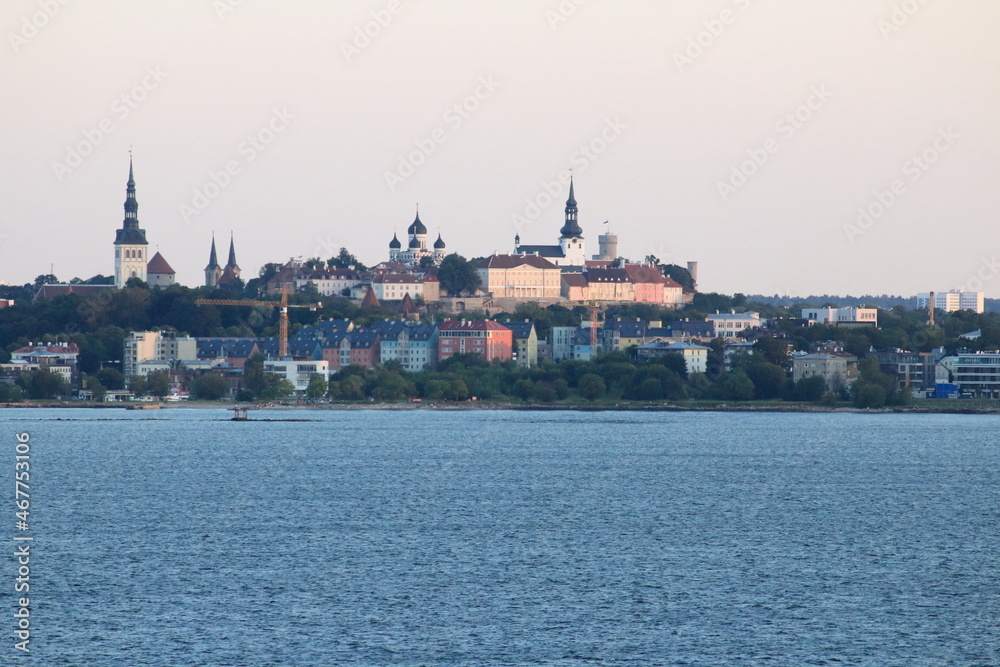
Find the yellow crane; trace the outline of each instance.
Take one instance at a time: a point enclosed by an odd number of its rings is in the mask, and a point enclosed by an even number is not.
[[[318,302],[314,304],[289,304],[287,289],[283,286],[280,301],[244,300],[210,299],[199,299],[195,301],[196,305],[279,308],[279,358],[288,357],[288,308],[307,308],[313,312],[322,307],[322,303]]]

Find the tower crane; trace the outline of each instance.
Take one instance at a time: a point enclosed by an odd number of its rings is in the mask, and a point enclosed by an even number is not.
[[[307,308],[313,312],[322,307],[322,303],[318,302],[314,304],[289,304],[287,288],[282,285],[281,301],[244,300],[212,299],[199,299],[195,301],[196,305],[279,308],[279,358],[288,357],[288,308]]]

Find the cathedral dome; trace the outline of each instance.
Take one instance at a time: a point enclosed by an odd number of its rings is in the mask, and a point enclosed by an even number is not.
[[[420,241],[415,238],[414,238],[410,240],[409,244],[409,248],[411,249],[415,249],[420,248]]]
[[[417,235],[426,235],[427,229],[420,219],[418,214],[417,214],[412,224],[408,227],[407,232],[410,236]]]
[[[401,249],[401,243],[398,239],[395,233],[393,237],[389,244],[389,249]]]
[[[433,245],[434,249],[444,249],[446,246],[439,233],[437,240],[435,241]]]

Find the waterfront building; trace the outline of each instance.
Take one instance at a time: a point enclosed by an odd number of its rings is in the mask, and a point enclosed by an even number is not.
[[[522,367],[532,367],[538,364],[539,353],[538,348],[539,343],[534,323],[526,319],[522,321],[508,321],[503,324],[512,331],[514,350],[517,366]]]
[[[513,356],[513,336],[511,330],[499,323],[489,320],[456,320],[448,319],[440,324],[438,330],[438,362],[444,361],[456,354],[479,354],[489,361],[496,359],[503,361],[511,360]]]
[[[980,398],[1000,398],[1000,352],[962,352],[941,358],[936,367],[936,383],[941,384],[951,384],[959,386],[960,396]]]
[[[707,368],[708,355],[710,351],[709,347],[687,342],[654,341],[637,347],[637,356],[641,359],[650,359],[670,354],[679,354],[683,357],[688,375],[695,373],[705,373]]]
[[[177,332],[167,331],[141,331],[129,333],[124,342],[123,367],[123,374],[127,379],[139,375],[139,362],[157,361],[172,362],[198,359],[197,339],[187,336],[180,336]]]
[[[795,382],[808,377],[819,376],[823,378],[828,390],[836,391],[850,386],[857,377],[857,358],[851,355],[845,355],[825,353],[810,353],[793,357],[793,378]]]

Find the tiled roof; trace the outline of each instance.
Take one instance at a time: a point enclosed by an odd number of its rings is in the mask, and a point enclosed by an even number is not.
[[[558,266],[549,261],[542,256],[530,255],[505,255],[495,254],[481,260],[475,264],[475,268],[480,269],[509,269],[527,265],[536,268],[558,270]],[[522,249],[526,246],[521,246]]]
[[[147,264],[147,274],[175,274],[175,272],[158,250]]]
[[[518,253],[526,255],[537,255],[543,257],[556,257],[560,258],[565,256],[560,245],[520,245],[517,249]]]
[[[492,320],[452,320],[451,319],[443,321],[439,326],[439,331],[463,331],[508,330],[506,327]]]

